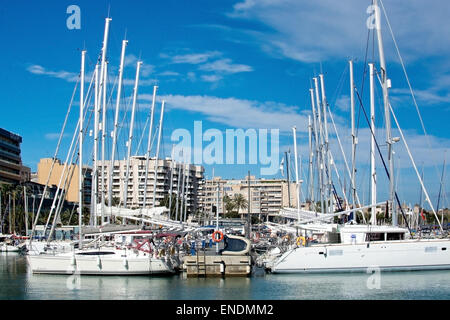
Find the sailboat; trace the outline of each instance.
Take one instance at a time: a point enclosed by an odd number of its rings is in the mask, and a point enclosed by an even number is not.
[[[315,218],[306,218],[301,221],[305,224],[296,224],[299,229],[303,228],[305,237],[301,236],[297,238],[297,243],[276,258],[266,262],[266,268],[275,273],[365,272],[374,268],[383,271],[429,270],[450,269],[450,239],[444,233],[442,226],[438,220],[442,233],[439,237],[429,239],[413,238],[409,228],[398,227],[396,205],[402,210],[395,189],[392,159],[393,144],[401,139],[391,137],[391,113],[396,124],[409,155],[428,202],[433,208],[416,167],[402,132],[389,101],[388,91],[390,87],[390,81],[387,77],[381,33],[380,10],[375,10],[376,25],[380,63],[380,81],[382,86],[388,147],[388,154],[389,166],[385,165],[389,180],[389,199],[388,203],[392,211],[392,225],[376,225],[376,208],[384,204],[376,201],[376,185],[375,154],[378,146],[375,139],[374,104],[375,65],[369,63],[370,73],[371,108],[370,126],[371,136],[371,202],[369,206],[355,208],[335,213],[329,207],[333,202],[333,198],[329,197],[331,189],[329,184],[331,172],[327,145],[325,141],[321,140],[321,147],[316,149],[318,157],[322,162],[319,167],[321,194],[321,209],[326,209],[326,213],[321,213]],[[358,224],[352,218],[345,225],[326,223],[320,223],[324,218],[353,213],[366,208],[371,208],[371,221],[366,224]],[[325,234],[326,243],[311,243],[306,236],[310,231],[319,229]],[[316,104],[319,113],[322,105],[324,111],[326,104],[322,83],[322,103],[318,94],[317,78],[315,78]],[[354,106],[352,71],[352,65],[350,65],[351,80],[352,126],[353,146],[355,145],[354,124],[353,114]],[[352,168],[352,193],[355,194],[354,179],[354,168]],[[320,222],[317,226],[308,225],[307,222]],[[327,138],[327,134],[320,132],[320,139]],[[320,123],[313,127],[323,129]],[[378,1],[374,0],[374,6],[378,8]],[[313,93],[311,88],[312,103],[314,107]],[[354,157],[354,148],[351,155]]]
[[[79,231],[77,243],[73,243],[70,252],[58,252],[47,253],[43,252],[26,256],[32,273],[61,274],[122,275],[169,274],[174,272],[174,266],[171,253],[166,250],[159,250],[151,245],[149,238],[142,234],[136,235],[141,239],[138,245],[133,246],[120,244],[113,241],[104,241],[105,231],[88,243],[84,238],[82,221],[83,209],[83,140],[86,130],[83,125],[85,113],[87,107],[84,89],[85,85],[85,70],[86,50],[82,50],[81,55],[80,94],[80,115],[76,133],[73,137],[78,137],[79,188],[78,227]],[[109,25],[112,18],[106,18],[103,46],[101,56],[101,66],[97,63],[94,74],[95,80],[95,134],[94,181],[92,185],[94,194],[92,214],[93,225],[97,228],[97,194],[98,190],[97,155],[97,146],[99,123],[100,105],[103,97],[102,137],[105,138],[106,82],[106,54],[108,39]],[[140,67],[142,62],[138,60],[137,65],[133,97],[132,124],[134,116],[139,80]],[[123,43],[119,79],[119,83],[122,84],[126,39]],[[108,219],[106,215],[101,215],[101,222],[99,229],[105,226]],[[102,166],[101,174],[102,194],[105,195],[103,191],[104,181],[103,177],[104,171]],[[101,214],[104,212],[104,199],[102,195]],[[104,146],[102,152],[102,164],[104,163]],[[37,216],[32,230],[34,230],[38,218]],[[33,248],[31,238],[29,245]],[[130,137],[132,134],[132,125],[131,124]]]

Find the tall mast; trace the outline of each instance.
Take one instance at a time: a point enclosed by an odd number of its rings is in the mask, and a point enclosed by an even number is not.
[[[119,116],[119,112],[121,96],[123,78],[123,74],[125,55],[126,47],[128,43],[128,40],[123,40],[122,43],[121,57],[119,71],[119,78],[117,90],[117,94],[115,111],[114,124],[113,134],[112,149],[109,174],[109,182],[108,205],[110,208],[110,215],[112,218],[112,195],[113,175],[115,156],[116,147],[117,139],[117,135]]]
[[[389,94],[388,90],[390,87],[390,81],[387,77],[386,65],[384,53],[383,42],[381,30],[381,22],[380,9],[378,5],[378,0],[374,0],[374,4],[376,25],[379,54],[381,77],[381,82],[383,94],[383,98],[385,114],[386,132],[386,141],[388,148],[389,176],[389,199],[391,203],[392,209],[392,226],[398,226],[398,221],[396,209],[396,204],[394,200],[395,192],[394,188],[395,186],[394,179],[393,146],[394,142],[392,138],[391,127],[391,122],[389,102]]]
[[[139,61],[138,60],[137,65],[135,83],[133,95],[132,111],[131,116],[129,134],[129,138],[127,144],[128,149],[127,150],[127,158],[126,175],[125,179],[124,198],[124,206],[126,209],[127,205],[128,194],[129,172],[129,167],[131,152],[132,143],[133,135],[134,123],[136,104],[137,97],[138,91],[139,78],[140,68],[143,62]]]
[[[105,194],[105,152],[106,130],[106,93],[107,70],[108,64],[106,61],[104,68],[103,80],[102,110],[102,114],[101,129],[102,133],[101,150],[102,148],[101,155],[101,159],[102,157],[101,164],[101,220],[100,225],[103,225],[104,221],[104,216]]]
[[[26,190],[26,186],[24,186],[24,208],[25,228],[25,236],[29,235],[28,234],[28,200]],[[1,216],[0,214],[0,218],[1,220]],[[1,207],[1,202],[0,205]]]
[[[374,87],[374,66],[371,62],[369,65],[370,79],[370,109],[371,131],[371,149],[370,156],[371,178],[371,202],[372,206],[371,219],[371,224],[374,225],[376,224],[376,201],[377,196],[376,185],[376,177],[375,154],[375,110]]]
[[[189,191],[190,173],[190,164],[188,160],[187,167],[187,171],[186,188],[185,200],[184,215],[184,221],[187,221],[187,209],[189,204],[188,201]]]
[[[175,221],[178,221],[179,203],[180,199],[180,190],[181,174],[181,170],[182,166],[180,162],[178,165],[177,188],[177,193],[176,204],[176,208]]]
[[[92,210],[91,215],[91,224],[95,226],[97,225],[97,217],[98,183],[98,135],[99,123],[100,101],[99,93],[100,95],[99,82],[99,65],[97,64],[95,68],[94,77],[95,77],[94,110],[94,140],[93,163],[93,169],[92,176],[93,174],[92,183],[92,202],[91,206]]]
[[[356,190],[355,185],[356,185],[355,181],[356,169],[356,147],[357,141],[355,129],[355,110],[354,87],[353,60],[349,60],[350,86],[350,91],[351,113],[351,126],[352,146],[352,150],[351,157],[352,161],[351,176],[352,199],[353,205],[354,209],[356,205]],[[357,214],[355,212],[353,215]]]
[[[182,167],[183,169],[181,170],[182,174],[183,180],[181,188],[182,188],[181,194],[180,207],[180,222],[183,221],[183,208],[185,192],[185,162],[183,158]]]
[[[318,127],[320,142],[319,141],[320,149],[319,155],[321,155],[319,163],[319,168],[322,172],[322,177],[320,185],[321,205],[322,212],[328,213],[328,201],[324,201],[324,191],[326,176],[325,159],[324,146],[324,142],[322,128],[321,104],[319,95],[318,84],[318,79],[313,77],[315,89],[315,94],[317,107]]]
[[[313,166],[313,159],[312,138],[312,128],[311,117],[309,114],[308,119],[308,130],[309,150],[309,181],[310,199],[312,204],[314,204],[314,195]]]
[[[145,180],[144,185],[144,190],[143,207],[146,207],[147,191],[148,176],[149,158],[150,160],[151,145],[153,126],[153,121],[155,106],[157,86],[153,86],[153,96],[151,109],[150,120],[150,124],[148,138],[146,157],[145,177],[144,180]]]
[[[323,74],[319,74],[320,80],[322,99],[323,114],[324,124],[323,123],[324,129],[324,137],[325,141],[324,141],[326,160],[326,170],[328,174],[327,191],[327,203],[329,200],[329,212],[332,213],[334,212],[333,206],[332,187],[332,177],[331,162],[331,158],[329,148],[328,126],[327,121],[327,101],[325,93],[324,78]]]
[[[100,74],[97,69],[96,93],[98,94],[95,116],[94,141],[95,139],[94,154],[94,179],[93,183],[95,188],[94,195],[94,202],[93,206],[94,212],[94,226],[98,225],[97,224],[97,213],[98,191],[98,147],[99,113],[100,115],[100,103],[102,95],[106,96],[106,91],[104,90],[106,77],[105,78],[106,60],[106,55],[108,43],[109,25],[112,19],[108,17],[109,18],[105,18],[105,24],[103,44],[102,49],[101,59]],[[102,200],[101,211],[103,216],[104,190],[103,179],[103,175],[104,159],[102,159]],[[103,100],[105,105],[106,103],[105,96]],[[103,134],[103,124],[102,126],[102,136]],[[107,108],[104,104],[103,108]],[[103,141],[102,143],[102,150],[103,148]]]
[[[313,117],[313,129],[312,127],[314,134],[315,146],[316,162],[318,173],[318,184],[320,188],[322,181],[322,171],[320,165],[319,143],[318,133],[317,116],[315,109],[315,105],[314,90],[310,88],[310,94],[311,102]],[[321,196],[321,210],[323,213],[323,200]],[[314,207],[316,211],[317,206],[314,202]]]
[[[174,147],[172,144],[171,161],[171,167],[169,192],[169,219],[170,221],[172,202],[172,198],[173,190],[172,192],[173,186],[173,174],[175,169],[174,152]]]
[[[299,181],[298,162],[297,143],[296,132],[296,128],[295,126],[292,128],[293,134],[294,153],[295,163],[296,185],[297,207],[297,217],[299,223],[300,221],[300,188]]]
[[[152,206],[156,208],[156,189],[157,185],[158,167],[159,154],[162,131],[164,113],[164,109],[165,101],[163,100],[162,102],[160,119],[159,126],[158,139],[156,152],[155,161],[154,172],[155,170],[154,179],[153,198],[153,202]]]
[[[85,70],[85,57],[86,51],[84,50],[82,51],[81,68],[81,72],[80,95],[80,104],[79,133],[79,179],[78,183],[79,191],[79,244],[78,248],[81,249],[82,247],[82,233],[81,229],[82,225],[83,203],[83,167],[82,169],[83,163],[82,153],[83,143],[83,125],[84,103],[84,92]]]
[[[286,171],[287,188],[288,194],[288,207],[291,207],[290,184],[290,175],[289,164],[289,160],[287,152],[285,152]]]

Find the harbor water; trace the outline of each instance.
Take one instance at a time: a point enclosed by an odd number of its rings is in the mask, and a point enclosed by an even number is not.
[[[86,300],[92,299],[149,300],[204,300],[303,300],[316,299],[349,300],[354,299],[387,300],[450,300],[450,271],[402,272],[324,274],[306,275],[289,275],[267,274],[259,270],[250,277],[240,278],[187,278],[182,275],[164,276],[91,276],[35,275],[30,273],[25,256],[14,253],[1,253],[0,258],[0,300]]]

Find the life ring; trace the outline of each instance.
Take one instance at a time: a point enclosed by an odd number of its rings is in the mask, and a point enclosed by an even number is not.
[[[305,237],[301,236],[299,237],[297,237],[296,242],[296,243],[299,247],[301,243],[303,247],[304,245],[305,247],[306,241]]]
[[[221,242],[223,240],[224,236],[222,232],[218,230],[217,230],[213,232],[212,235],[212,240],[215,242]],[[220,238],[218,239],[217,240],[215,235],[218,234],[220,235]]]

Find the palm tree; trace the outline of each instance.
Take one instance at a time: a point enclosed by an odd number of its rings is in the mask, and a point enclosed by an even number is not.
[[[248,208],[248,202],[242,194],[235,194],[232,201],[235,205],[235,208],[237,209],[238,213],[240,209],[244,210]],[[243,214],[242,212],[241,217],[243,220]]]
[[[224,207],[226,212],[226,216],[231,218],[236,216],[234,210],[236,209],[236,205],[232,199],[227,195],[226,194],[223,198]]]

